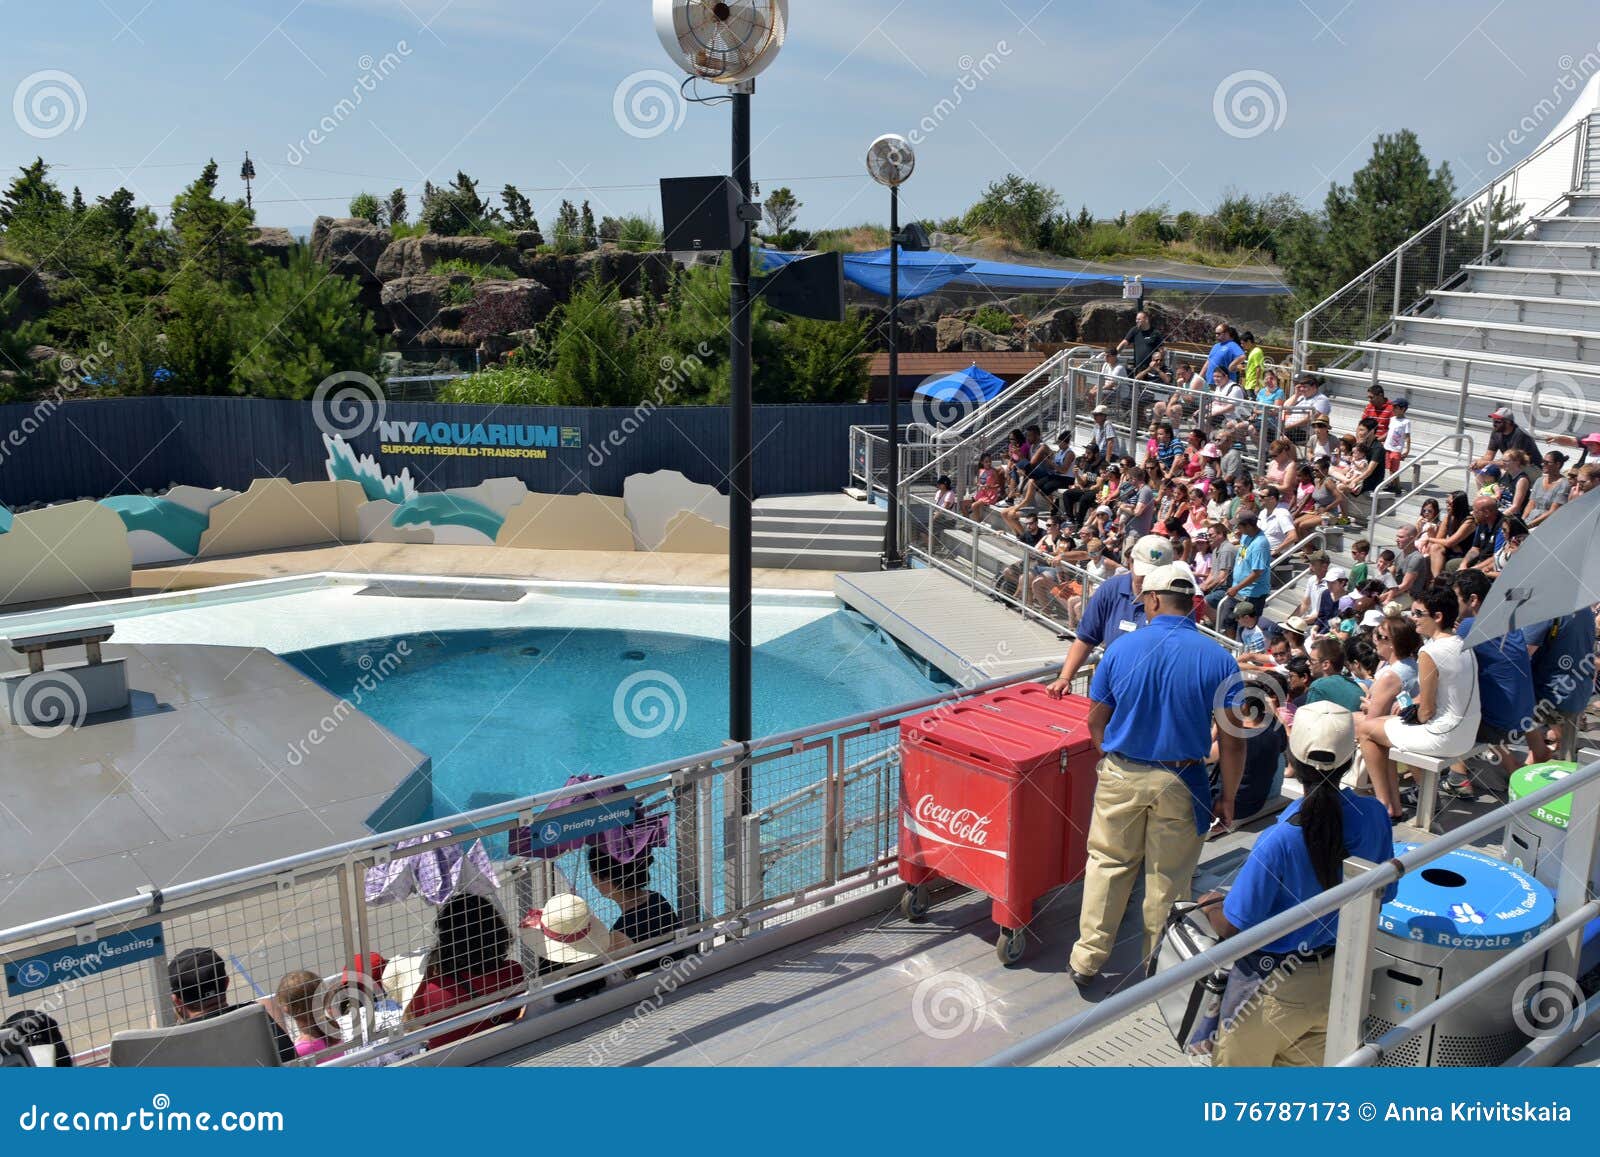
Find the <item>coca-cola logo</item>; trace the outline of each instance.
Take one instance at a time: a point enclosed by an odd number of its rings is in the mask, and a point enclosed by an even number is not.
[[[967,808],[956,809],[938,804],[932,794],[926,794],[919,799],[914,809],[914,815],[919,822],[941,829],[955,839],[967,842],[981,848],[985,846],[989,833],[988,828],[990,817]]]

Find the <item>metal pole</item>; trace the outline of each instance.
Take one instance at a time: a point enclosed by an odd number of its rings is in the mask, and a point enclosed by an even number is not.
[[[1333,1065],[1356,1050],[1362,1043],[1362,1031],[1370,998],[1372,967],[1371,955],[1377,920],[1383,901],[1381,891],[1374,890],[1361,895],[1342,908],[1339,915],[1335,954],[1331,965],[1334,975],[1327,1025],[1324,1066]],[[1377,866],[1352,856],[1344,862],[1345,882],[1357,880]]]
[[[729,626],[729,705],[728,738],[739,743],[752,738],[751,567],[753,469],[751,463],[753,432],[750,287],[751,250],[749,224],[741,219],[731,259],[730,298],[732,325],[731,350]],[[751,98],[754,82],[744,82],[733,89],[732,172],[743,206],[751,200]],[[739,815],[748,815],[751,809],[751,777],[749,763],[744,761],[739,775]]]
[[[888,400],[888,471],[887,484],[889,512],[886,529],[885,567],[891,569],[899,565],[898,502],[899,473],[898,439],[899,370],[898,365],[899,243],[898,187],[892,186],[891,193],[890,236],[890,298],[888,320],[889,395]]]

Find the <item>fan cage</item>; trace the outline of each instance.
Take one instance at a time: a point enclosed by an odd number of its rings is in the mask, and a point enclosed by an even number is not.
[[[693,75],[718,83],[736,83],[760,70],[756,67],[781,50],[787,33],[783,7],[775,0],[725,0],[721,4],[705,0],[691,0],[674,12],[674,26],[678,36],[678,62]],[[717,15],[719,7],[727,12],[725,18]]]

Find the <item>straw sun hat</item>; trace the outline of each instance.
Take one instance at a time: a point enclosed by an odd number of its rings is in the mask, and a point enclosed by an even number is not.
[[[542,941],[542,946],[536,949],[544,959],[560,964],[580,963],[603,955],[606,951],[605,932],[593,915],[585,900],[573,894],[556,894],[550,898],[543,909],[530,909],[520,922],[521,928],[529,931],[529,939]]]

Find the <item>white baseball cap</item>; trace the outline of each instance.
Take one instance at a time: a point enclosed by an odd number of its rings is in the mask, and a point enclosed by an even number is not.
[[[1165,537],[1157,535],[1145,535],[1138,540],[1130,554],[1131,569],[1134,575],[1142,577],[1149,576],[1158,569],[1172,564],[1177,557],[1175,549],[1171,541]]]
[[[1142,588],[1143,594],[1164,593],[1192,596],[1198,592],[1199,584],[1189,567],[1182,563],[1173,563],[1157,567],[1144,577]]]
[[[1362,628],[1374,628],[1386,621],[1384,612],[1375,607],[1365,612],[1361,621]]]
[[[1349,573],[1343,566],[1333,565],[1328,568],[1325,574],[1324,579],[1325,583],[1330,583],[1341,580],[1348,581],[1349,577]]]
[[[1289,740],[1290,753],[1300,763],[1323,770],[1338,768],[1353,760],[1356,750],[1354,718],[1350,711],[1331,702],[1321,701],[1304,705],[1296,712]]]

